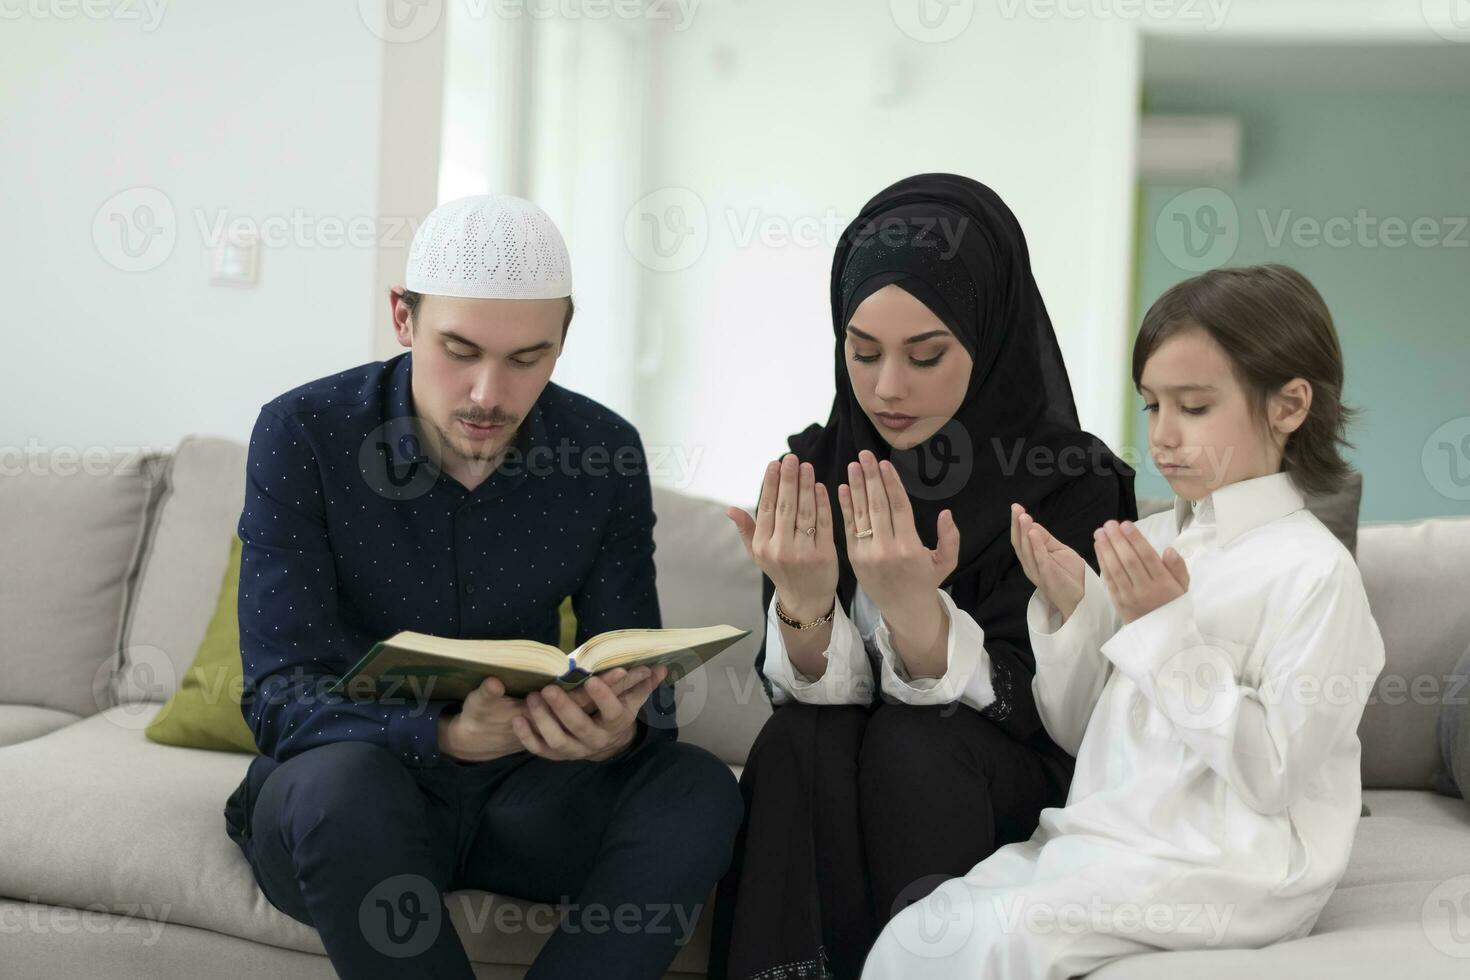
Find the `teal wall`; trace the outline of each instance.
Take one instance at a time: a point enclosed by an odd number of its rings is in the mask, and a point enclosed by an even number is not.
[[[1346,401],[1360,409],[1350,460],[1364,475],[1362,520],[1398,520],[1445,514],[1470,514],[1470,226],[1470,93],[1350,92],[1332,90],[1149,86],[1144,101],[1150,114],[1230,114],[1243,122],[1243,162],[1238,179],[1213,189],[1171,184],[1147,184],[1140,189],[1137,289],[1130,338],[1149,305],[1167,288],[1205,266],[1284,262],[1302,271],[1324,295],[1338,328],[1346,359]],[[1146,450],[1146,419],[1130,382],[1127,438],[1138,453]],[[1139,467],[1138,494],[1168,496],[1172,491],[1145,458]],[[1329,242],[1323,224],[1332,217],[1346,218],[1333,229],[1342,246]],[[1304,218],[1319,223],[1315,241],[1309,225],[1295,223]],[[1378,223],[1357,227],[1359,211]],[[1382,225],[1385,218],[1400,219],[1403,229]]]

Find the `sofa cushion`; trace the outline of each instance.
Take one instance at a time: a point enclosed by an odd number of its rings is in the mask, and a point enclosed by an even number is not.
[[[1368,806],[1374,819],[1381,816],[1402,818],[1418,824],[1444,827],[1470,834],[1470,801],[1448,797],[1431,792],[1415,790],[1370,790],[1363,791],[1364,804]],[[1470,847],[1469,839],[1461,847]]]
[[[1439,726],[1442,772],[1435,785],[1436,791],[1449,796],[1460,797],[1470,800],[1470,640],[1451,674],[1449,696],[1445,697],[1440,709]]]
[[[5,467],[0,479],[0,540],[6,544],[0,571],[0,702],[35,705],[90,716],[111,703],[109,685],[128,584],[129,571],[160,466],[160,454],[122,451],[90,452],[65,456],[58,452],[28,456]]]
[[[29,705],[6,705],[0,705],[0,746],[10,745],[38,737],[78,720],[82,716],[69,712]]]
[[[1470,577],[1470,516],[1401,523],[1364,524],[1359,531],[1358,562],[1370,604],[1385,644],[1386,662],[1359,725],[1364,788],[1432,789],[1444,771],[1438,733],[1440,707],[1447,697],[1466,697],[1469,692],[1455,688],[1450,676],[1470,637],[1470,604],[1456,597]]]
[[[1147,954],[1111,964],[1089,975],[1092,980],[1169,980],[1183,976],[1196,980],[1225,980],[1243,975],[1275,977],[1367,977],[1464,978],[1470,947],[1464,912],[1456,912],[1455,903],[1470,895],[1470,805],[1426,792],[1369,792],[1364,794],[1374,815],[1360,820],[1348,869],[1323,910],[1310,936],[1258,950],[1214,950]],[[1467,813],[1459,814],[1445,804],[1458,804]]]
[[[338,976],[325,955],[315,955],[269,946],[174,922],[164,926],[141,919],[136,909],[122,909],[113,914],[96,906],[83,910],[35,905],[0,899],[0,922],[18,924],[40,923],[37,928],[27,928],[23,936],[7,937],[4,962],[5,976],[41,980],[104,977],[108,980],[165,980],[170,977],[194,980],[337,980]],[[493,964],[471,960],[476,980],[523,980],[527,969],[521,965]],[[698,980],[703,974],[669,972],[662,980]]]
[[[161,494],[134,563],[137,585],[121,638],[122,659],[116,681],[115,702],[166,701],[178,688],[181,677],[193,661],[214,610],[226,564],[231,536],[235,533],[244,502],[245,445],[234,440],[203,436],[186,436],[175,449],[163,474]]]
[[[723,504],[655,486],[652,501],[657,518],[654,529],[657,582],[663,626],[672,628],[727,624],[750,631],[750,635],[715,657],[701,669],[675,685],[681,740],[701,745],[729,764],[744,764],[754,738],[770,714],[770,706],[754,669],[755,656],[764,631],[760,573],[749,558]]]
[[[1326,931],[1261,949],[1214,949],[1149,953],[1117,960],[1087,974],[1088,980],[1239,980],[1243,977],[1270,978],[1274,980],[1340,980],[1345,977],[1377,978],[1412,978],[1416,980],[1464,980],[1465,960],[1448,957],[1428,941],[1416,913],[1411,921],[1374,921],[1371,916],[1355,929]],[[1418,905],[1413,893],[1382,895],[1385,901]]]
[[[162,915],[166,921],[303,952],[325,953],[316,931],[275,909],[259,890],[244,856],[227,835],[222,808],[251,761],[247,755],[163,745],[147,740],[143,732],[161,706],[142,702],[120,705],[48,735],[0,751],[0,784],[6,787],[5,805],[0,808],[0,896],[79,908],[95,902],[110,908],[144,907],[140,914]],[[546,906],[529,916],[532,904],[468,888],[450,894],[447,903],[453,922],[473,960],[529,965],[549,933],[537,925],[555,920]],[[671,970],[702,972],[708,953],[709,916],[705,915]]]

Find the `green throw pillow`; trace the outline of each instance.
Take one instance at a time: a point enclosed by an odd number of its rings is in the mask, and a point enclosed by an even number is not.
[[[181,746],[256,754],[258,750],[252,732],[242,716],[239,700],[244,685],[237,613],[237,603],[242,545],[237,535],[231,541],[229,558],[214,613],[192,664],[183,677],[179,689],[166,703],[146,730],[146,736],[157,742]]]
[[[216,608],[194,660],[177,690],[146,729],[146,736],[157,742],[180,746],[258,754],[254,738],[240,711],[239,698],[244,686],[237,614],[237,602],[242,545],[237,535],[231,540],[230,553]],[[569,596],[561,603],[559,647],[568,653],[575,645],[576,621]]]

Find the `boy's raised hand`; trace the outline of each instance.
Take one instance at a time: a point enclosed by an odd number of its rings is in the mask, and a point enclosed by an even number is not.
[[[1027,577],[1061,613],[1064,622],[1069,619],[1084,596],[1085,571],[1084,560],[1073,550],[1058,540],[1031,517],[1019,503],[1013,503],[1011,509],[1011,542]]]
[[[1132,522],[1109,521],[1094,532],[1097,554],[1103,578],[1121,618],[1128,624],[1189,591],[1189,574],[1183,558],[1171,547],[1165,548],[1162,558]]]

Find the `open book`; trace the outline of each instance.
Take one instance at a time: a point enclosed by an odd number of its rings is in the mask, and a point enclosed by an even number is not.
[[[596,635],[569,653],[550,645],[530,640],[492,640],[451,638],[405,630],[377,643],[329,689],[332,694],[345,694],[356,699],[390,696],[408,699],[462,700],[488,676],[496,676],[504,683],[507,695],[521,697],[554,682],[564,689],[576,688],[592,675],[619,667],[668,665],[670,683],[683,677],[750,633],[727,625],[696,628],[615,630]]]

